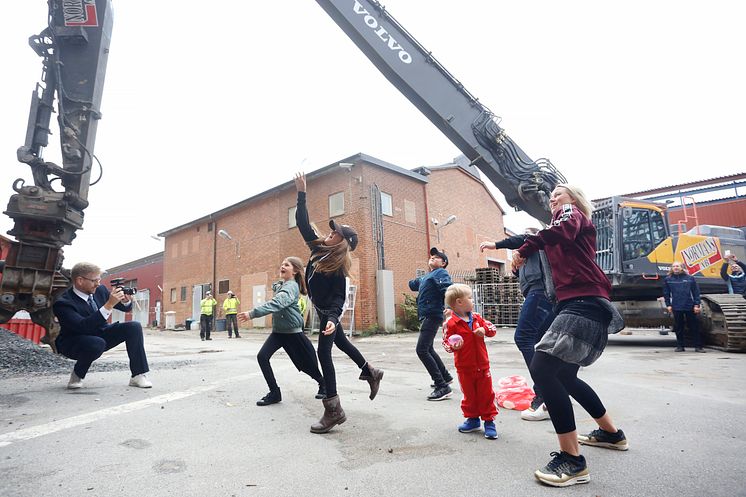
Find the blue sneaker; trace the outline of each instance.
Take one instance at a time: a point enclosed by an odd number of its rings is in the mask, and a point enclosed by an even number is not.
[[[464,423],[458,426],[458,431],[462,433],[467,433],[477,431],[481,428],[480,418],[467,418]]]
[[[484,421],[484,434],[485,438],[492,440],[496,440],[498,437],[494,421]]]

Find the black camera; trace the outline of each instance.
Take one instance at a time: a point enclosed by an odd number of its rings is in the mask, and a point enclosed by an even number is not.
[[[127,287],[123,286],[125,279],[123,278],[115,278],[111,280],[111,284],[112,288],[120,288],[125,295],[135,295],[138,290],[134,287]]]

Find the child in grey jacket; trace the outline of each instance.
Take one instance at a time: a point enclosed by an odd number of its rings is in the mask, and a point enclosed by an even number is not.
[[[305,373],[318,383],[319,389],[316,398],[322,399],[326,396],[323,377],[319,369],[316,354],[311,341],[303,332],[303,318],[298,305],[299,295],[307,293],[306,289],[303,262],[298,257],[287,257],[280,266],[280,280],[273,284],[274,295],[273,299],[247,312],[239,313],[238,319],[243,322],[272,313],[272,333],[268,336],[257,357],[262,372],[269,388],[270,392],[256,403],[260,406],[275,404],[282,400],[280,389],[276,382],[269,360],[278,349],[284,349],[297,369]]]

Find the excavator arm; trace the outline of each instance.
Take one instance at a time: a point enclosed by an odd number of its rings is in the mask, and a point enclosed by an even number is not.
[[[547,159],[532,160],[505,132],[499,125],[499,119],[452,75],[376,0],[316,0],[319,4],[391,83],[398,89],[475,164],[503,194],[510,205],[528,213],[540,221],[547,222],[551,220],[548,198],[554,186],[566,180]]]
[[[0,283],[0,323],[8,321],[18,310],[27,310],[33,321],[47,328],[47,342],[54,338],[56,327],[51,310],[53,301],[68,285],[69,281],[61,272],[63,256],[62,247],[71,243],[82,226],[95,156],[93,152],[100,110],[112,25],[111,0],[48,0],[48,26],[28,40],[31,47],[43,60],[42,75],[32,94],[25,144],[17,150],[17,159],[31,168],[34,185],[28,185],[20,178],[13,183],[14,192],[4,213],[14,220],[14,226],[8,233],[16,237],[2,266],[2,279]],[[57,116],[62,160],[62,166],[43,160],[43,150],[49,143],[48,136],[52,134],[51,119],[55,112]]]

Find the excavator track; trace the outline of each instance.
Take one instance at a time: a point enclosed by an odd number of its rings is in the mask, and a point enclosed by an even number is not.
[[[741,295],[733,294],[710,294],[700,296],[705,307],[704,311],[705,317],[705,329],[707,333],[707,341],[709,345],[721,350],[732,352],[746,352],[746,300]]]

